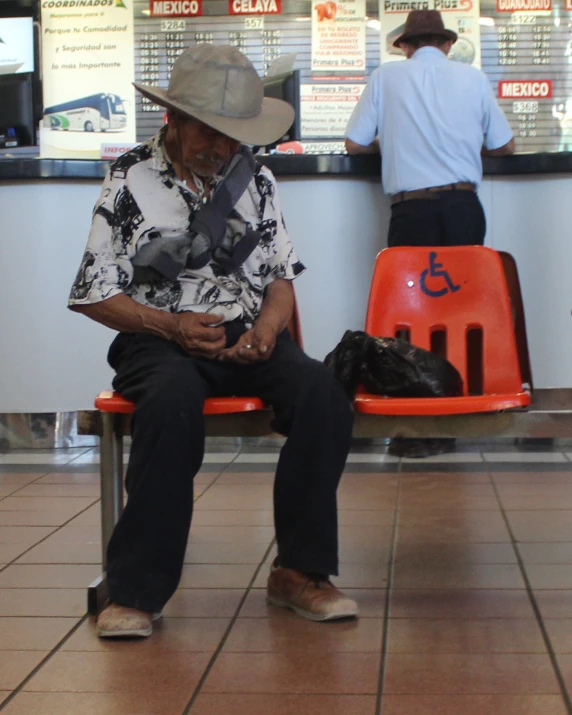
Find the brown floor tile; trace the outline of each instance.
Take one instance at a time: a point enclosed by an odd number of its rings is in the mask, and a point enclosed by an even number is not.
[[[231,589],[247,587],[256,570],[256,566],[251,564],[247,565],[241,564],[237,565],[219,564],[215,565],[207,564],[194,564],[184,566],[179,587],[183,589],[196,588]]]
[[[395,618],[459,618],[463,619],[480,618],[533,618],[534,614],[526,590],[466,590],[462,589],[452,590],[396,590],[391,594],[390,617]]]
[[[386,695],[383,700],[383,715],[566,715],[567,711],[564,702],[560,696],[544,695],[527,695],[523,696],[515,695],[444,695]]]
[[[457,510],[461,512],[474,511],[491,511],[499,508],[498,500],[492,496],[485,496],[481,497],[475,496],[467,497],[451,495],[440,497],[433,497],[428,498],[422,495],[412,494],[400,499],[400,513],[402,516],[431,513],[435,512]]]
[[[231,618],[235,613],[245,590],[221,589],[184,589],[180,588],[174,595],[164,608],[163,613],[166,617],[213,618]]]
[[[349,489],[344,491],[340,489],[338,492],[338,506],[340,510],[353,511],[369,511],[373,510],[377,511],[390,512],[382,518],[387,522],[395,507],[397,495],[397,490],[392,490],[391,493],[380,493],[373,490],[360,490],[356,492],[350,492]]]
[[[203,508],[196,510],[193,515],[193,527],[198,526],[274,526],[274,521],[272,508],[253,510],[235,511],[222,508],[208,510]]]
[[[22,473],[0,472],[0,485],[15,485],[19,487],[22,487],[35,481],[41,476],[37,473]]]
[[[539,590],[534,593],[535,598],[540,609],[543,619],[560,618],[565,619],[571,617],[572,611],[572,590]]]
[[[513,511],[524,510],[568,510],[572,510],[572,493],[564,494],[551,494],[549,489],[546,489],[544,497],[536,496],[519,495],[505,496],[501,497],[501,501],[504,509]]]
[[[572,484],[572,472],[568,471],[555,472],[532,471],[499,472],[491,472],[491,476],[493,480],[497,485],[512,484],[540,484],[549,487],[558,484]]]
[[[387,538],[391,538],[392,529],[394,518],[394,513],[390,510],[357,510],[345,509],[340,506],[338,514],[338,523],[340,527],[349,526],[357,526],[361,527],[374,526],[385,526],[387,530]]]
[[[82,526],[66,525],[54,531],[45,542],[51,544],[62,544],[67,543],[71,544],[86,543],[101,543],[101,527],[99,524],[94,526]]]
[[[101,522],[101,508],[100,503],[96,503],[70,521],[69,526],[99,526]]]
[[[388,652],[416,654],[424,653],[447,654],[460,653],[464,654],[493,653],[545,653],[546,649],[536,621],[532,619],[494,619],[466,620],[456,619],[452,620],[438,619],[398,619],[390,619],[389,629]]]
[[[193,706],[192,711],[193,715],[352,715],[375,715],[376,696],[332,695],[289,695],[285,694],[275,695],[262,694],[258,695],[217,695],[201,694]]]
[[[399,589],[422,589],[435,588],[440,590],[456,588],[463,589],[524,589],[525,585],[518,566],[514,564],[448,564],[437,566],[433,564],[418,568],[405,564],[398,563],[395,567],[394,576],[394,588]]]
[[[19,526],[0,526],[0,545],[10,545],[14,544],[23,545],[26,549],[37,543],[55,531],[55,527]]]
[[[45,511],[34,510],[26,511],[0,511],[0,526],[18,526],[22,527],[31,526],[61,526],[73,518],[79,512],[75,507],[67,508],[65,503],[57,507],[53,507]]]
[[[340,568],[339,576],[333,578],[332,580],[338,588],[367,589],[371,588],[376,589],[385,588],[387,583],[387,570],[372,564],[352,564],[344,563]]]
[[[0,498],[8,496],[16,492],[21,489],[21,485],[15,484],[0,484]]]
[[[29,588],[36,589],[53,588],[57,589],[66,588],[86,588],[101,573],[101,568],[97,565],[65,564],[50,565],[43,564],[39,565],[12,565],[0,573],[0,589],[17,588]]]
[[[273,485],[275,476],[275,472],[271,471],[265,472],[224,472],[217,478],[217,486],[230,485]]]
[[[70,484],[55,483],[57,484],[36,483],[25,487],[19,490],[18,496],[27,498],[34,497],[59,498],[78,497],[85,497],[100,498],[100,485],[95,483],[79,484],[74,483]]]
[[[198,500],[195,506],[197,510],[208,510],[225,509],[231,506],[236,510],[272,509],[272,487],[269,485],[232,485],[215,485],[209,489],[208,493]]]
[[[515,694],[559,694],[559,688],[548,655],[493,654],[479,655],[456,654],[452,655],[440,655],[432,654],[429,659],[426,654],[416,655],[400,655],[392,654],[387,657],[384,690],[385,694]]]
[[[189,540],[189,544],[216,543],[249,544],[263,544],[268,545],[274,537],[274,526],[198,526],[193,519]]]
[[[257,588],[251,590],[240,613],[240,617],[257,618],[266,618],[295,620],[300,618],[294,612],[266,604],[266,588]],[[377,589],[344,589],[344,593],[357,601],[360,611],[360,619],[382,618],[384,614],[386,591]]]
[[[44,512],[59,511],[65,509],[71,512],[77,513],[93,504],[95,500],[89,497],[83,498],[70,497],[64,499],[59,496],[52,498],[44,496],[32,496],[24,497],[20,495],[8,497],[0,501],[0,512],[5,511],[14,512],[25,511],[39,511]]]
[[[377,690],[379,670],[379,657],[372,654],[324,653],[319,659],[313,654],[290,653],[222,653],[217,659],[203,687],[203,693],[294,693],[349,694],[375,694]]]
[[[572,510],[555,510],[549,511],[526,510],[522,511],[508,511],[507,516],[516,540],[520,542],[559,542],[572,541]]]
[[[87,605],[86,589],[35,589],[29,588],[23,589],[9,588],[0,590],[0,616],[10,616],[33,617],[41,616],[50,617],[79,617],[85,614]]]
[[[230,618],[162,618],[154,623],[152,637],[144,640],[125,640],[101,639],[96,636],[94,618],[84,622],[66,643],[62,646],[61,651],[85,651],[130,652],[138,654],[147,654],[156,653],[158,657],[162,657],[163,652],[214,652],[218,646],[230,622]]]
[[[38,484],[62,484],[71,485],[76,484],[80,485],[91,484],[95,484],[99,486],[100,482],[100,476],[98,472],[94,471],[89,473],[85,472],[52,472],[42,477],[38,480]]]
[[[102,564],[102,551],[100,543],[87,543],[83,542],[71,543],[55,543],[47,540],[32,548],[16,562],[20,564]]]
[[[474,484],[490,484],[489,475],[485,472],[469,472],[404,472],[400,473],[400,484],[402,488],[412,485],[413,489],[415,485],[426,486],[434,483],[445,487],[452,486]],[[406,463],[402,465],[405,470],[408,465]]]
[[[348,546],[383,546],[391,544],[392,538],[393,515],[391,513],[391,520],[386,523],[376,525],[364,526],[341,526],[339,529],[339,539],[341,545]],[[385,516],[389,512],[376,512],[380,515]]]
[[[390,545],[348,545],[341,542],[339,549],[339,555],[340,571],[344,572],[349,565],[356,565],[360,564],[367,565],[374,565],[378,568],[385,569],[391,557],[391,549]]]
[[[185,559],[185,563],[192,564],[251,564],[258,565],[263,559],[270,543],[270,539],[267,543],[260,543],[252,545],[248,543],[232,543],[228,542],[224,543],[190,543],[186,550]]]
[[[566,654],[557,654],[556,659],[566,687],[569,694],[572,689],[572,655]]]
[[[399,517],[398,543],[433,543],[438,542],[461,543],[468,542],[491,543],[501,543],[510,542],[510,536],[502,518],[500,510],[475,512],[465,511],[444,511],[424,513],[420,512],[410,512]]]
[[[26,551],[30,547],[26,546],[21,543],[17,544],[4,544],[0,543],[0,563],[6,564],[11,562]]]
[[[556,619],[548,618],[544,618],[544,624],[547,630],[550,642],[555,653],[568,654],[572,654],[572,610],[567,618]]]
[[[464,542],[455,544],[444,543],[418,544],[398,544],[396,550],[396,564],[416,569],[439,567],[444,565],[465,564],[514,564],[518,562],[512,544],[506,543],[497,544]]]
[[[329,624],[311,622],[301,618],[283,619],[270,617],[266,619],[256,618],[239,618],[233,628],[223,650],[227,652],[249,652],[253,653],[270,652],[314,652],[318,654],[329,652],[377,653],[381,650],[382,619],[371,619],[334,622]]]
[[[568,564],[572,565],[572,543],[568,542],[560,543],[550,542],[548,543],[519,543],[518,549],[524,564]]]
[[[537,565],[526,565],[526,572],[532,587],[534,590],[545,589],[572,589],[572,565],[562,564],[539,564]]]
[[[146,692],[143,698],[140,693],[71,693],[67,692],[55,693],[37,693],[21,692],[3,709],[3,715],[180,715],[189,700],[188,694],[184,689],[174,688],[169,692]]]
[[[450,474],[425,476],[421,474],[415,478],[403,476],[400,481],[400,503],[411,498],[423,498],[430,502],[451,499],[453,500],[490,497],[496,499],[496,495],[493,487],[486,478],[486,483],[466,483],[464,479],[465,475],[456,475],[463,478],[462,480],[456,479],[450,480]]]
[[[29,674],[47,655],[48,651],[41,651],[5,650],[0,652],[0,690],[14,690]]]
[[[160,659],[152,651],[135,653],[133,650],[122,652],[57,652],[25,686],[24,692],[76,692],[137,693],[144,702],[147,693],[172,692],[184,693],[189,699],[211,657],[208,653],[162,652]]]
[[[0,651],[16,650],[21,651],[33,650],[48,651],[52,650],[57,644],[78,622],[78,618],[0,617]]]

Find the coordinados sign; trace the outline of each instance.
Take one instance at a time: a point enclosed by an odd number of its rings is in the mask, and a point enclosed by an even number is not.
[[[229,15],[258,14],[281,14],[282,10],[282,0],[229,0]]]
[[[176,17],[199,16],[203,15],[202,0],[151,0],[150,5],[150,15],[154,17]]]

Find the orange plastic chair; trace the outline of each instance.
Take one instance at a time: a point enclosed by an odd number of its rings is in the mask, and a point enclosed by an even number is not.
[[[266,409],[265,403],[259,397],[244,397],[227,396],[223,397],[211,397],[206,399],[203,408],[203,415],[215,415],[247,412]],[[130,414],[134,412],[135,406],[133,402],[121,396],[117,391],[103,391],[98,394],[95,400],[95,408],[102,412],[122,414]],[[300,347],[303,347],[298,308],[295,301],[293,315],[288,326],[292,339],[296,341]]]
[[[403,337],[416,346],[429,350],[446,358],[457,368],[463,378],[464,395],[459,397],[433,398],[389,398],[358,391],[355,401],[356,412],[368,414],[391,415],[441,415],[499,411],[526,407],[531,401],[530,386],[523,384],[510,296],[501,255],[492,249],[479,246],[442,248],[393,248],[382,251],[377,258],[370,292],[365,329],[372,336]]]

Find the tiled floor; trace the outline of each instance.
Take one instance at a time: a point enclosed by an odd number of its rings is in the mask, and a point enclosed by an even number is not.
[[[274,550],[272,519],[272,478],[278,451],[276,446],[212,444],[196,483],[196,511],[180,588],[148,641],[100,642],[86,613],[86,585],[99,574],[100,551],[97,452],[84,449],[0,454],[0,711],[10,715],[340,715],[572,715],[572,446],[462,443],[457,453],[422,461],[398,460],[385,454],[383,446],[355,445],[339,491],[341,569],[337,583],[359,601],[362,618],[356,622],[314,624],[266,605],[264,585]]]

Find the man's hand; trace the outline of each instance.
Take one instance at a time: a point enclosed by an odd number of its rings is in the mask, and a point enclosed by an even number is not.
[[[188,353],[195,356],[211,358],[217,358],[226,345],[226,335],[223,326],[217,327],[224,319],[223,315],[186,312],[175,315],[176,321],[172,339],[176,342]]]
[[[260,320],[255,323],[253,327],[242,335],[234,346],[224,350],[219,354],[218,359],[224,361],[229,361],[244,365],[254,364],[268,360],[272,354],[275,346],[278,332],[277,328],[270,324]]]

